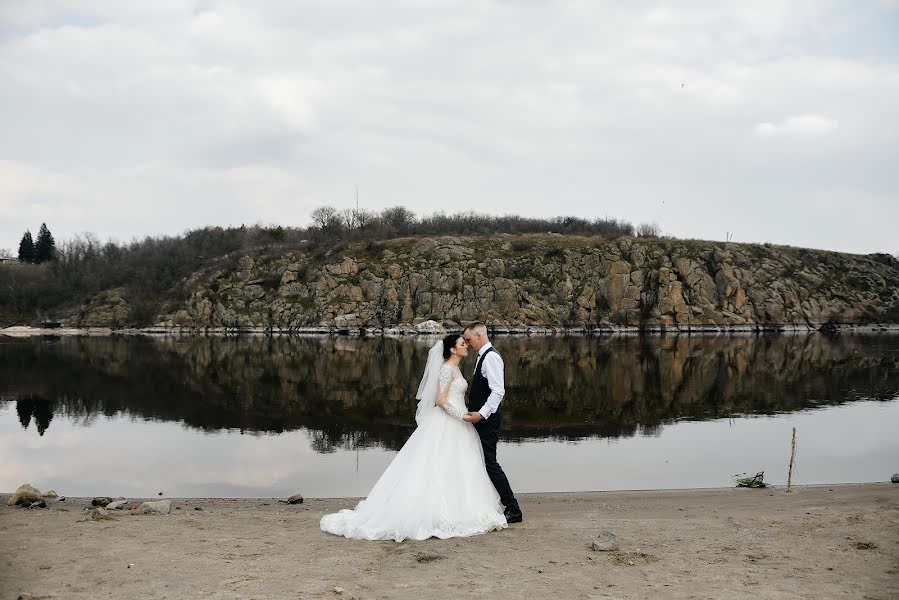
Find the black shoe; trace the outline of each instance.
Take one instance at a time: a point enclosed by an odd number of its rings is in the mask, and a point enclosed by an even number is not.
[[[520,509],[509,509],[507,508],[504,513],[507,523],[519,523],[523,521],[523,515]]]

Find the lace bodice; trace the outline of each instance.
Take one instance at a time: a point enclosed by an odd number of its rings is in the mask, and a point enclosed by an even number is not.
[[[446,412],[455,417],[461,419],[466,411],[465,398],[465,393],[468,386],[467,382],[459,369],[448,364],[444,364],[441,368],[438,378],[438,385],[439,393],[446,393],[447,397],[448,405],[443,407]]]

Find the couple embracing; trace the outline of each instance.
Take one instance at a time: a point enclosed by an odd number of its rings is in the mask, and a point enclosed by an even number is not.
[[[417,427],[365,499],[353,509],[326,515],[321,519],[321,530],[353,539],[392,540],[463,537],[481,534],[522,520],[522,513],[504,473],[495,457],[502,416],[500,403],[505,393],[503,360],[488,338],[486,327],[481,323],[472,323],[460,334],[448,335],[431,348],[423,377],[416,396],[419,401],[416,413]],[[465,397],[469,385],[458,367],[470,349],[479,353],[467,403]]]

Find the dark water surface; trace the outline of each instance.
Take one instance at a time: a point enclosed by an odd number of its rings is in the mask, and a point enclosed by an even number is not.
[[[260,337],[125,338],[0,338],[0,492],[26,482],[67,495],[184,496],[278,496],[300,491],[308,496],[364,496],[412,431],[416,391],[431,339]],[[825,337],[817,335],[571,338],[498,337],[494,341],[506,361],[505,433],[498,454],[517,492],[729,486],[734,473],[765,470],[769,482],[785,483],[792,426],[800,430],[794,483],[884,481],[899,467],[899,335]],[[475,362],[470,357],[462,369],[469,378]]]

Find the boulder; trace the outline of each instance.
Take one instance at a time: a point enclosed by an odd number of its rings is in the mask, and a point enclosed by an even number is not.
[[[300,504],[304,502],[304,497],[300,494],[295,494],[288,498],[287,502],[290,504]]]
[[[108,510],[120,510],[124,508],[128,504],[128,500],[119,500],[108,503],[105,508]]]
[[[171,500],[162,500],[160,501],[150,501],[144,502],[137,508],[137,514],[151,514],[168,515],[171,511]]]
[[[41,492],[29,484],[23,484],[11,495],[7,502],[9,506],[29,506],[33,503],[40,501],[42,499]]]
[[[58,494],[53,490],[48,491],[42,494],[42,497],[46,499],[53,499],[58,498]]]
[[[610,530],[602,530],[599,534],[593,541],[591,546],[594,551],[616,551],[620,548],[618,535]]]
[[[105,507],[112,502],[112,499],[108,497],[96,497],[91,502],[92,506],[96,506]]]
[[[891,480],[892,483],[899,483],[899,473],[897,473],[892,475]]]
[[[255,266],[255,262],[253,258],[248,256],[244,256],[239,259],[238,264],[241,269],[247,271],[252,270]]]
[[[45,500],[41,499],[39,501],[31,503],[28,507],[29,509],[42,508],[47,508],[47,505]]]

